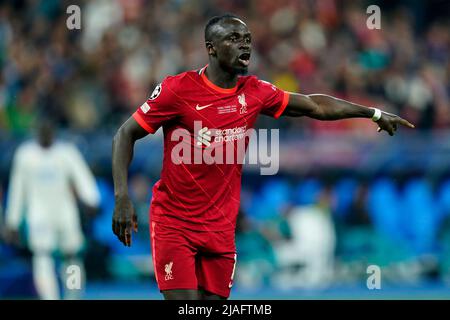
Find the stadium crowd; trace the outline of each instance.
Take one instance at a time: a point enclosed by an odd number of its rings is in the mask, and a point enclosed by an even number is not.
[[[153,87],[167,75],[202,67],[206,60],[203,38],[203,29],[207,18],[220,11],[227,11],[242,15],[252,31],[254,45],[251,72],[287,90],[307,93],[324,92],[369,105],[380,105],[409,119],[423,129],[448,127],[450,122],[448,93],[450,89],[449,44],[450,34],[448,20],[435,18],[431,13],[436,15],[440,7],[432,7],[427,11],[424,3],[416,1],[404,6],[396,6],[382,1],[381,30],[369,30],[366,25],[368,4],[363,2],[327,0],[315,2],[286,0],[276,1],[208,1],[204,0],[184,1],[110,1],[100,0],[80,2],[82,17],[81,30],[68,30],[66,25],[68,1],[24,1],[3,1],[0,7],[0,54],[1,78],[0,129],[20,134],[28,131],[35,116],[42,108],[56,116],[62,125],[77,130],[97,130],[101,128],[113,128],[142,102]],[[283,124],[320,130],[322,123],[292,121]],[[355,122],[337,122],[332,126],[342,129],[356,124]]]

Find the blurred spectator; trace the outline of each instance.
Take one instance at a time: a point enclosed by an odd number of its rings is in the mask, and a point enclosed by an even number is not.
[[[10,241],[17,241],[19,228],[23,219],[24,210],[27,225],[28,244],[33,254],[33,273],[35,287],[41,299],[56,299],[60,297],[53,255],[55,250],[59,250],[63,255],[64,263],[61,269],[63,285],[66,299],[75,298],[84,286],[84,270],[82,261],[79,256],[84,243],[79,214],[76,204],[76,195],[88,206],[94,208],[98,206],[100,198],[93,176],[78,150],[70,143],[54,142],[53,123],[48,119],[41,119],[38,129],[36,141],[27,141],[17,149],[12,169],[6,215],[6,224]],[[77,266],[79,271],[79,283],[81,287],[77,289],[67,287],[66,278],[68,274],[66,268],[71,265]]]
[[[166,75],[204,66],[207,56],[202,39],[202,28],[207,18],[220,11],[230,11],[243,14],[253,33],[254,51],[251,71],[287,90],[309,93],[324,92],[371,104],[381,105],[410,119],[423,129],[449,128],[450,28],[445,20],[422,19],[426,13],[433,18],[433,5],[407,7],[399,5],[384,6],[382,30],[369,30],[366,26],[366,3],[362,1],[342,2],[327,0],[317,2],[295,1],[203,1],[143,1],[97,0],[80,2],[82,17],[82,30],[68,30],[65,25],[67,1],[39,1],[1,2],[0,7],[0,94],[0,127],[18,134],[26,133],[36,111],[44,107],[52,111],[62,125],[75,129],[90,130],[114,127],[149,94],[149,90]],[[356,130],[369,134],[360,121],[328,123],[285,120],[283,126],[306,126],[314,130]]]
[[[332,195],[330,188],[324,188],[318,198],[318,202],[307,206],[298,206],[293,208],[288,214],[287,219],[290,230],[291,236],[289,240],[275,242],[274,251],[276,255],[278,269],[274,276],[273,285],[283,288],[322,288],[328,286],[332,283],[334,275],[334,262],[336,238],[331,212]]]
[[[352,226],[372,228],[372,222],[369,213],[367,209],[367,198],[368,188],[366,183],[362,182],[358,187],[355,195],[349,209],[349,213],[346,220],[346,224],[351,227]]]

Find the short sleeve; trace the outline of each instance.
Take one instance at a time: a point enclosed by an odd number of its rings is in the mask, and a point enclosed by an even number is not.
[[[275,118],[279,118],[285,109],[289,101],[289,93],[282,90],[278,88],[274,85],[268,82],[259,79],[257,84],[259,95],[262,99],[263,105],[261,111],[264,114]]]
[[[140,126],[150,133],[156,133],[157,129],[174,118],[178,115],[178,110],[176,104],[176,100],[174,96],[174,82],[173,77],[166,77],[163,82],[157,85],[150,96],[136,111],[133,116]]]

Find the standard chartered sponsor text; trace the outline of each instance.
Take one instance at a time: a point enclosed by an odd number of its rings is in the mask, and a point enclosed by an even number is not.
[[[194,136],[186,129],[179,128],[173,131],[171,135],[171,141],[179,142],[172,148],[171,157],[172,162],[176,164],[245,164],[260,165],[260,171],[261,175],[273,175],[277,173],[279,168],[279,129],[273,129],[269,130],[265,129],[254,130],[253,128],[247,129],[247,125],[221,129],[208,128],[202,124],[202,121],[194,121]]]

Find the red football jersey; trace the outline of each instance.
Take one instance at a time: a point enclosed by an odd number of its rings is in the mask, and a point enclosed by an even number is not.
[[[245,133],[254,126],[257,116],[261,113],[277,118],[282,114],[288,103],[289,94],[264,81],[260,80],[255,76],[239,76],[236,87],[227,89],[220,88],[208,80],[204,72],[206,66],[200,70],[184,72],[175,76],[168,76],[155,89],[150,97],[133,115],[134,119],[150,133],[154,133],[162,125],[164,134],[164,156],[161,177],[153,188],[153,196],[151,204],[151,219],[162,224],[194,230],[223,231],[235,229],[240,200],[242,161],[237,161],[236,153],[232,162],[226,160],[227,146],[233,145],[235,150],[238,143],[249,144]],[[206,152],[210,152],[213,157],[224,150],[223,161],[203,161],[193,157]],[[193,161],[180,161],[184,158]]]

